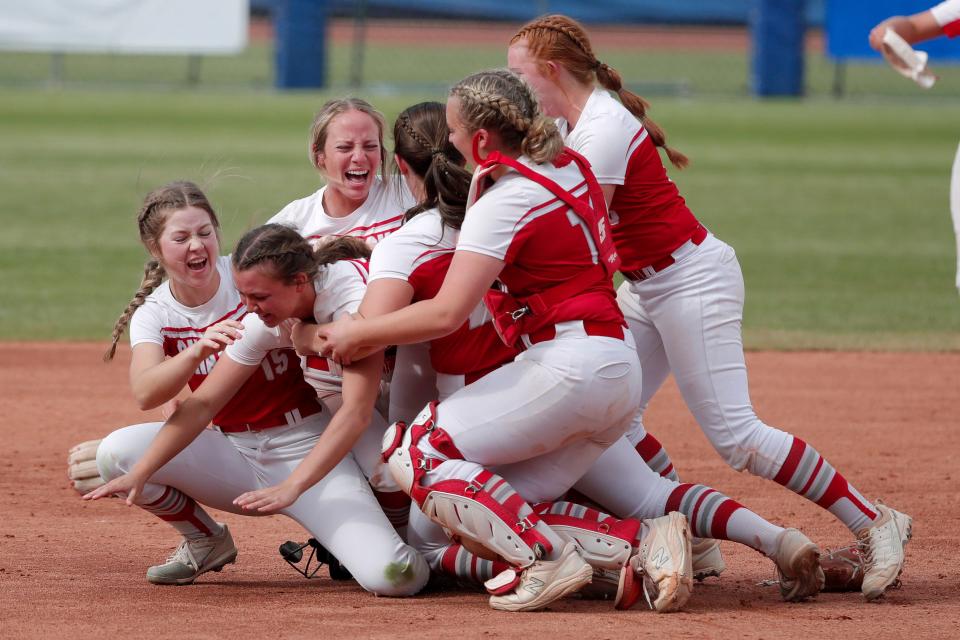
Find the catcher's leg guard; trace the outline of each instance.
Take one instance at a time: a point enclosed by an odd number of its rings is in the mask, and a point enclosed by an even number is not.
[[[579,545],[581,557],[592,566],[593,572],[592,583],[581,591],[585,598],[612,600],[619,606],[622,595],[620,587],[621,576],[630,558],[635,552],[641,525],[640,521],[633,519],[620,520],[597,510],[567,501],[559,501],[551,503],[541,503],[534,507],[541,519],[566,541],[573,541]]]
[[[565,540],[575,542],[579,545],[581,556],[596,570],[615,570],[618,574],[628,561],[637,545],[641,522],[633,519],[620,520],[607,514],[566,501],[559,501],[552,503],[542,503],[533,507],[542,520],[547,524]]]
[[[428,517],[454,534],[478,542],[517,567],[526,567],[552,551],[554,545],[535,528],[541,520],[504,479],[472,463],[465,462],[450,466],[446,473],[439,472],[443,463],[463,461],[463,457],[445,431],[436,424],[435,415],[436,403],[430,403],[407,429],[402,423],[394,423],[385,434],[382,454],[401,489],[406,490]]]

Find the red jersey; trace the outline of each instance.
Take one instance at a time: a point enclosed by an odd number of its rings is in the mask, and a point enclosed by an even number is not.
[[[586,156],[600,184],[617,185],[609,211],[613,239],[620,257],[622,271],[637,271],[667,256],[691,238],[701,225],[687,206],[674,182],[669,178],[658,150],[641,124],[621,103],[605,91],[597,89],[588,99],[574,129],[570,131],[567,122],[561,118],[557,123],[568,147]]]
[[[420,213],[376,246],[370,264],[370,280],[393,278],[408,282],[414,290],[412,302],[434,298],[443,282],[452,259],[459,232],[444,225],[436,209]],[[431,365],[438,374],[463,375],[469,383],[504,363],[512,361],[518,352],[502,342],[490,322],[491,318],[485,306],[480,303],[463,325],[451,334],[431,341],[430,346]]]
[[[213,419],[214,424],[230,431],[246,427],[258,429],[294,424],[320,410],[314,391],[304,380],[299,364],[299,358],[292,348],[281,348],[265,353],[257,370]],[[222,256],[216,261],[221,283],[212,299],[197,307],[185,307],[173,297],[167,281],[156,289],[134,313],[130,326],[131,347],[146,341],[161,345],[166,356],[173,357],[199,340],[210,326],[224,320],[243,320],[247,314],[234,285],[229,256]],[[187,382],[192,391],[198,388],[217,362],[218,354],[201,363]]]

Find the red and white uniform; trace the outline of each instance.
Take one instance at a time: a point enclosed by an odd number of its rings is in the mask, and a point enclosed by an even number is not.
[[[557,123],[567,146],[587,157],[600,185],[618,185],[609,209],[613,239],[621,259],[621,270],[625,272],[638,271],[664,258],[693,237],[702,233],[702,227],[687,206],[675,184],[668,177],[656,147],[636,118],[605,91],[596,90],[588,100],[575,128],[571,133],[565,120],[559,119]]]
[[[535,334],[524,338],[529,347],[514,360],[448,397],[437,408],[437,424],[449,434],[464,460],[445,463],[432,473],[431,483],[449,474],[470,476],[479,464],[500,473],[526,501],[538,502],[555,499],[574,484],[609,445],[623,435],[639,401],[640,372],[629,334],[622,329],[623,318],[608,280],[564,300],[547,312]],[[567,281],[585,269],[597,267],[598,251],[580,219],[545,188],[509,169],[469,208],[455,250],[484,254],[506,262],[500,278],[514,296],[525,296]],[[578,197],[585,197],[587,183],[574,162],[561,167],[534,164],[522,156],[519,160]],[[612,328],[609,332],[594,334],[598,327]],[[619,329],[619,337],[609,337],[614,329]]]
[[[225,431],[241,431],[297,424],[321,410],[314,391],[307,385],[297,365],[298,357],[288,344],[264,354],[257,364],[261,365],[227,405],[214,418],[212,423]],[[173,357],[200,339],[208,327],[224,320],[248,321],[247,314],[234,285],[229,256],[222,256],[216,261],[221,283],[214,297],[199,307],[187,307],[179,303],[170,292],[169,282],[165,282],[149,295],[142,306],[136,310],[131,320],[129,333],[132,347],[147,342],[161,345],[166,356]],[[211,371],[219,355],[213,355],[200,365],[188,382],[190,389],[195,390]]]
[[[618,184],[610,211],[618,251],[624,258],[624,273],[628,278],[618,290],[618,299],[636,343],[643,373],[643,391],[638,413],[628,436],[635,444],[646,436],[641,417],[650,399],[672,371],[685,402],[713,446],[732,467],[774,480],[795,444],[794,436],[766,425],[756,416],[749,396],[741,330],[744,295],[743,277],[733,248],[703,230],[690,213],[672,182],[668,179],[658,152],[638,121],[608,92],[597,89],[589,98],[573,132],[564,120],[557,122],[569,146],[584,155],[596,169],[601,184]],[[852,498],[839,506],[855,519],[860,516],[855,502],[868,503],[851,488]],[[647,200],[639,196],[644,191],[661,195]],[[648,243],[639,248],[630,243],[642,241]]]
[[[210,301],[196,308],[184,307],[173,298],[166,283],[157,289],[135,313],[131,323],[131,343],[152,342],[163,344],[168,354],[175,354],[184,340],[197,339],[206,327],[222,318],[243,318],[243,335],[220,356],[257,369],[249,381],[235,395],[216,418],[217,429],[205,429],[192,443],[152,476],[137,503],[155,502],[170,485],[205,506],[247,516],[233,501],[240,494],[283,482],[313,448],[332,415],[318,403],[312,389],[304,381],[286,329],[266,327],[255,314],[246,315],[232,282],[229,258],[223,257],[216,263],[221,277],[220,289]],[[382,595],[412,595],[424,587],[430,571],[420,554],[403,542],[385,516],[355,458],[357,449],[282,513],[299,522],[348,568],[364,589]],[[340,262],[323,269],[315,284],[319,290],[315,309],[321,321],[329,321],[337,314],[355,309],[363,295],[363,281],[357,268],[351,262]],[[115,477],[129,470],[148,448],[163,423],[147,423],[119,429],[103,440],[98,452],[98,462],[105,477]],[[215,361],[202,363],[195,377],[208,375]],[[260,421],[262,417],[279,413],[281,420],[270,425]],[[384,426],[381,418],[379,432],[372,435],[374,453]]]
[[[951,38],[957,37],[960,33],[960,0],[946,0],[931,8],[930,11],[936,21],[942,28],[944,34]]]
[[[326,186],[306,197],[290,203],[268,221],[294,228],[316,246],[325,238],[351,236],[364,239],[371,247],[401,227],[406,210],[416,203],[402,176],[386,181],[377,176],[365,202],[347,217],[331,217],[323,209],[323,196]],[[407,393],[425,386],[423,381],[431,378],[426,347],[419,345],[405,345],[397,350],[396,363],[391,381],[384,384],[384,393],[378,406],[392,402],[396,410],[391,409],[388,416],[391,421],[400,419],[409,420],[415,415],[422,403],[407,406],[403,399],[416,400],[423,397]],[[310,360],[315,367],[307,370],[307,375],[316,389],[321,399],[339,396],[342,384],[338,366],[328,360],[325,365],[319,358]],[[396,396],[390,399],[388,391],[390,387],[398,389]]]
[[[955,234],[957,249],[957,263],[955,285],[960,291],[960,148],[959,146],[953,164],[951,179],[950,196],[950,206]],[[929,9],[936,21],[942,28],[944,34],[952,39],[960,35],[960,0],[947,0]]]
[[[367,200],[352,213],[343,217],[332,217],[325,212],[323,206],[323,195],[327,187],[322,187],[313,194],[290,203],[268,221],[295,228],[313,244],[328,236],[353,236],[364,240],[372,246],[401,226],[405,211],[416,203],[401,177],[385,182],[379,177],[374,180]]]
[[[438,211],[434,209],[418,214],[397,231],[377,245],[370,260],[370,281],[381,279],[394,279],[406,282],[414,289],[412,303],[433,298],[440,289],[453,256],[459,234],[458,230],[445,227]],[[500,365],[512,361],[518,352],[504,344],[490,322],[491,317],[485,305],[480,303],[463,326],[451,334],[429,342],[429,357],[432,368],[436,373],[436,387],[417,394],[406,393],[400,394],[395,386],[393,395],[408,398],[407,404],[415,407],[411,417],[427,402],[438,397],[442,400],[458,389],[473,382]],[[411,395],[418,397],[416,402],[408,401]]]

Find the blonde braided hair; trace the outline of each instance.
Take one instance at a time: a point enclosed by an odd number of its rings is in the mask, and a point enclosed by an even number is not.
[[[486,128],[495,131],[508,149],[518,150],[539,164],[551,161],[564,149],[563,141],[555,125],[540,112],[539,104],[533,92],[519,76],[506,69],[494,69],[472,74],[453,87],[450,95],[459,98],[461,119],[470,131]]]

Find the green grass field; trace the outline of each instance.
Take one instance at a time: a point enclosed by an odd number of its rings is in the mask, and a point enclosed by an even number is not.
[[[949,170],[960,134],[955,100],[889,97],[882,100],[756,102],[736,95],[694,98],[654,97],[654,117],[669,131],[671,143],[692,156],[692,168],[672,174],[695,212],[713,232],[736,247],[747,283],[746,341],[749,348],[960,349],[960,299],[953,285],[955,249],[948,207]],[[315,190],[321,182],[306,159],[306,128],[327,93],[276,94],[267,89],[270,71],[264,52],[253,50],[239,59],[204,63],[204,78],[213,77],[194,92],[177,86],[185,63],[153,68],[148,62],[89,56],[67,65],[88,64],[105,79],[87,80],[86,87],[51,90],[10,78],[43,56],[0,55],[0,80],[7,81],[0,104],[0,292],[0,340],[104,339],[139,281],[144,254],[137,241],[134,214],[145,192],[171,179],[190,178],[207,188],[225,227],[225,252],[245,229],[264,221],[287,202]],[[359,93],[375,102],[391,120],[401,108],[425,98],[443,99],[442,88],[416,84],[415,71],[409,71],[410,91],[390,94],[375,85]],[[503,62],[493,51],[474,57],[475,68]],[[345,54],[335,52],[333,78],[345,79]],[[876,80],[900,88],[901,79],[890,74]],[[624,75],[645,78],[639,68]]]

